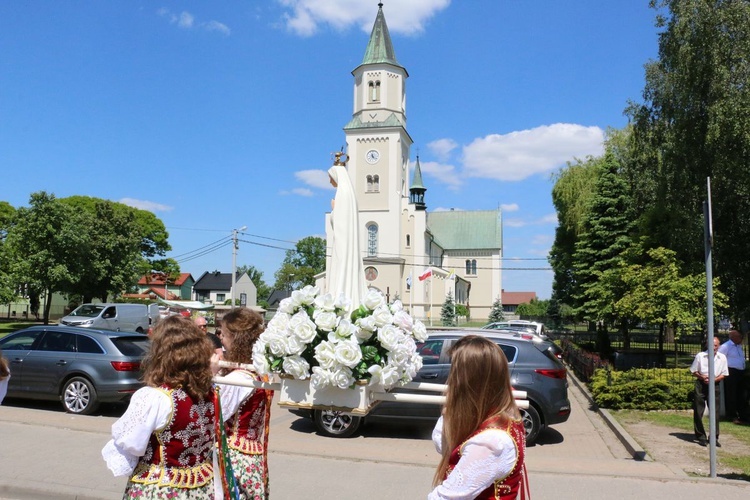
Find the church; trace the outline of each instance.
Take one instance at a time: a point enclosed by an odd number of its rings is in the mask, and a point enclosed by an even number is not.
[[[456,303],[467,306],[471,320],[480,321],[488,317],[494,302],[500,298],[502,287],[502,215],[500,210],[461,211],[457,210],[428,212],[427,193],[418,156],[410,179],[410,151],[413,141],[407,130],[406,107],[406,81],[409,72],[397,60],[389,33],[381,2],[362,63],[353,70],[354,82],[353,117],[345,126],[347,169],[357,198],[360,242],[367,285],[383,292],[389,302],[399,299],[413,316],[429,325],[441,325],[441,307],[450,293]],[[331,269],[330,211],[326,216],[328,255],[326,270]],[[316,276],[316,284],[325,290],[327,271]]]

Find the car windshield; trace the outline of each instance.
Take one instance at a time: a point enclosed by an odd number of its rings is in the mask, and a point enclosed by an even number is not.
[[[79,307],[70,314],[70,316],[91,317],[97,317],[100,313],[104,307],[99,305],[95,305],[87,304]]]
[[[122,354],[128,356],[140,356],[144,355],[148,352],[150,345],[150,339],[145,336],[128,336],[126,337],[113,337],[111,340]]]

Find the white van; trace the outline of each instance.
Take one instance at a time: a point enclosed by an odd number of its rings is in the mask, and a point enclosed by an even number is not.
[[[159,315],[159,308],[157,303],[148,305],[140,304],[114,303],[101,303],[95,304],[91,303],[82,305],[60,320],[60,324],[71,326],[86,327],[119,331],[133,331],[141,333],[147,332],[152,322],[155,322]]]

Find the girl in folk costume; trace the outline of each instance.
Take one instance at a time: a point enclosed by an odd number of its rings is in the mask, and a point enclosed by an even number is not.
[[[228,454],[241,499],[267,499],[269,495],[267,457],[268,429],[273,391],[226,384],[218,384],[222,413],[225,423]],[[222,322],[222,341],[225,348],[224,360],[237,363],[251,364],[254,344],[264,329],[264,320],[259,314],[246,308],[237,308],[224,315]],[[260,380],[259,374],[243,369],[235,369],[228,372],[224,369],[220,374],[233,381],[245,381]],[[212,370],[218,371],[216,363],[212,363]],[[214,356],[213,361],[217,360],[218,356]]]
[[[210,363],[213,347],[204,333],[189,319],[179,316],[172,316],[161,320],[153,331],[150,350],[143,362],[143,375],[146,386],[135,392],[125,413],[112,427],[112,438],[102,450],[102,456],[115,476],[130,475],[123,498],[214,499],[214,447],[215,395],[213,391]]]
[[[3,357],[2,350],[0,350],[0,404],[6,396],[9,383],[10,376],[10,372],[9,365],[8,361]]]
[[[447,382],[448,386],[444,411],[433,432],[433,440],[442,458],[436,472],[433,484],[434,489],[428,496],[428,500],[512,499],[529,498],[525,464],[525,429],[513,396],[507,359],[498,345],[483,337],[469,335],[457,341],[451,351],[451,367]]]

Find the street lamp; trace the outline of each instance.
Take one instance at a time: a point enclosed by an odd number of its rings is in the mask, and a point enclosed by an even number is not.
[[[238,229],[233,229],[233,237],[232,235],[233,243],[232,266],[231,280],[230,299],[230,307],[232,310],[235,306],[235,299],[236,277],[236,256],[238,248],[238,244],[237,233],[246,230],[248,226],[243,226]]]

